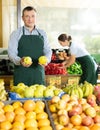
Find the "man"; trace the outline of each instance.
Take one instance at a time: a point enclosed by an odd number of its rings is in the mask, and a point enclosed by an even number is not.
[[[44,68],[42,65],[38,64],[38,61],[39,57],[43,55],[47,57],[48,59],[48,64],[51,60],[52,51],[49,45],[48,40],[46,34],[43,30],[37,28],[36,25],[36,9],[30,6],[26,7],[25,7],[22,12],[22,19],[24,23],[24,26],[19,28],[11,34],[9,41],[8,50],[8,54],[11,61],[15,64],[14,73],[14,85],[16,85],[21,82],[22,82],[27,85],[40,84],[45,84],[45,73]],[[32,64],[27,65],[23,63],[25,56],[28,56],[32,58]]]

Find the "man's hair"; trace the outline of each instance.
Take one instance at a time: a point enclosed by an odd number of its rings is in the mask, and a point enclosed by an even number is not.
[[[31,6],[28,6],[24,8],[22,12],[22,16],[23,16],[25,11],[29,11],[34,10],[36,12],[37,12],[35,8]]]

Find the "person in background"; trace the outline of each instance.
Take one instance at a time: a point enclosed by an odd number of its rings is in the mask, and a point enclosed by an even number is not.
[[[69,37],[67,34],[62,34],[58,36],[58,42],[59,42],[61,46],[65,47],[69,47],[70,54],[69,59],[63,62],[63,64],[65,67],[69,67],[71,65],[76,61],[77,61],[81,64],[83,73],[81,76],[79,84],[80,83],[84,83],[84,81],[86,81],[94,85],[98,84],[97,83],[97,78],[98,78],[97,74],[97,70],[98,66],[94,60],[90,55],[89,53],[82,45],[74,43],[73,41],[72,43],[72,39],[70,35]]]
[[[45,85],[45,75],[44,66],[39,64],[38,61],[39,57],[42,56],[46,56],[48,60],[48,62],[47,64],[51,61],[52,51],[48,42],[47,36],[45,32],[42,30],[38,28],[37,29],[36,22],[36,16],[37,12],[35,8],[30,6],[28,6],[24,8],[22,12],[22,19],[24,23],[24,26],[23,26],[12,32],[12,33],[10,36],[8,47],[8,54],[9,58],[14,64],[15,65],[14,70],[14,85],[16,85],[21,82],[27,85],[41,84]],[[28,65],[24,64],[24,60],[25,56],[27,56],[31,57],[32,61],[32,64]]]

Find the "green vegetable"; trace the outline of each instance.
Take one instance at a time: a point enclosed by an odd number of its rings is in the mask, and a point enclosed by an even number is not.
[[[80,74],[81,76],[82,72],[82,69],[80,63],[76,62],[69,67],[67,69],[68,74]]]

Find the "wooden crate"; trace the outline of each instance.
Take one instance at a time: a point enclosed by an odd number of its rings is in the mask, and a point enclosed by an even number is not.
[[[46,75],[46,86],[49,85],[55,85],[56,87],[60,87],[61,88],[65,86],[67,84],[74,84],[74,83],[78,84],[79,83],[80,75]]]

